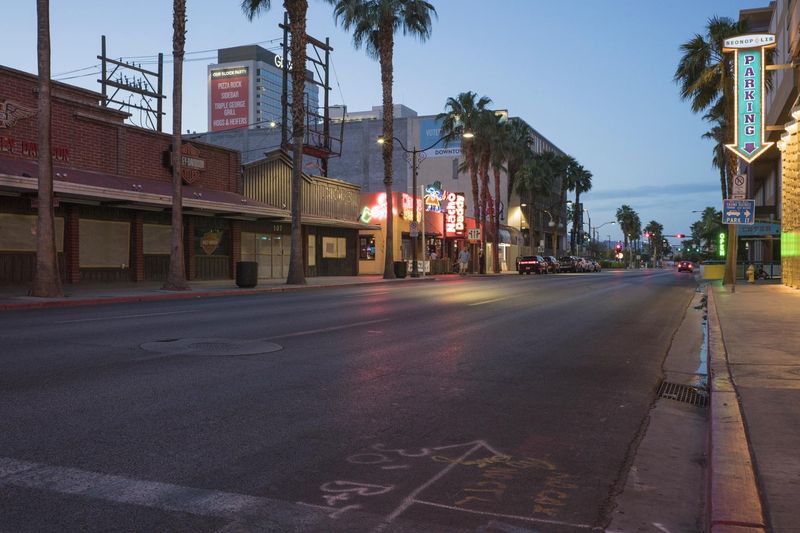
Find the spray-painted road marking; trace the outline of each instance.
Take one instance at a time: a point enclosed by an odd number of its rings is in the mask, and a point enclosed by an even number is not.
[[[466,443],[466,445],[472,445],[467,451],[434,476],[415,489],[407,496],[403,500],[400,505],[396,508],[377,526],[373,529],[373,533],[378,533],[384,530],[388,526],[411,506],[416,502],[415,498],[426,489],[443,477],[461,462],[475,452],[481,449],[487,449],[496,455],[501,455],[484,441],[476,441],[473,443]],[[465,444],[452,445],[433,448],[436,451],[464,446]]]
[[[379,323],[386,322],[391,319],[381,319],[366,321],[352,323],[343,325],[304,331],[300,332],[284,334],[265,338],[260,340],[270,340],[288,338],[335,331]]]
[[[414,500],[413,503],[425,505],[468,513],[495,517],[525,521],[530,522],[564,526],[582,529],[592,529],[593,526],[585,524],[577,524],[561,521],[514,515],[504,514],[475,510],[419,500]]]

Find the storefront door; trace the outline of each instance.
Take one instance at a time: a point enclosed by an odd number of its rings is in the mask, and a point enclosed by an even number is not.
[[[290,238],[286,235],[242,232],[242,259],[256,261],[258,265],[258,279],[274,279],[285,278],[288,274],[288,270],[290,254]]]

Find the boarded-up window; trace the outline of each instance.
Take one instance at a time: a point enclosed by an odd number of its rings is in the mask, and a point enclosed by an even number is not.
[[[347,254],[346,238],[327,237],[323,237],[322,240],[323,251],[322,256],[324,258],[330,258],[339,259],[346,258]]]
[[[311,267],[316,266],[316,235],[308,235],[308,266]]]
[[[11,252],[36,252],[37,215],[24,215],[0,213],[0,251]],[[63,252],[64,219],[58,216],[55,220],[55,235],[57,251]]]
[[[151,224],[143,224],[143,253],[154,255],[169,255],[171,252],[171,226]]]
[[[95,268],[126,268],[129,263],[129,248],[130,226],[129,222],[122,222],[80,219],[80,245],[79,249],[80,261],[80,267]]]

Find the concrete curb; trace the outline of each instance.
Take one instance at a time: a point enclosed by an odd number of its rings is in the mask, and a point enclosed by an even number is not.
[[[436,277],[372,281],[327,285],[285,285],[266,288],[242,289],[229,289],[210,291],[201,291],[167,292],[156,294],[143,294],[127,296],[92,297],[34,302],[16,303],[0,303],[0,312],[6,311],[72,307],[107,304],[195,299],[234,296],[242,296],[261,295],[271,293],[293,292],[322,289],[329,289],[375,285],[391,283],[437,281]]]
[[[708,530],[712,533],[754,533],[766,531],[765,520],[749,446],[735,386],[729,371],[727,354],[713,296],[713,288],[709,285],[707,291],[708,315],[708,354],[710,401],[710,426],[708,438],[709,471],[708,482]]]

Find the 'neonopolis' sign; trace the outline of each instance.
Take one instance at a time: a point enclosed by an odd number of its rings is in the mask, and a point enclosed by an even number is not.
[[[734,52],[735,84],[734,143],[725,146],[748,163],[753,161],[767,150],[774,143],[765,141],[764,108],[764,74],[766,59],[765,49],[776,46],[775,36],[770,34],[752,34],[733,37],[725,40],[723,51]]]

